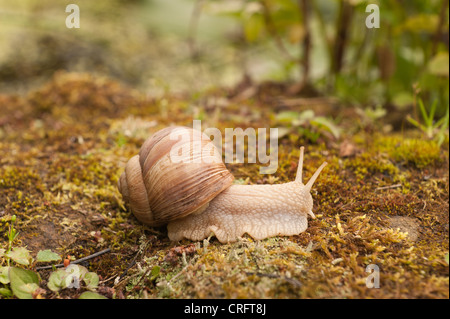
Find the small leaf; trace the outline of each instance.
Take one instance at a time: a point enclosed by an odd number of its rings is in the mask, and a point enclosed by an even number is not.
[[[50,250],[42,250],[38,252],[36,259],[39,262],[48,262],[57,261],[61,260],[61,257],[57,254],[53,252]]]
[[[401,109],[406,109],[404,108],[408,107],[413,104],[413,96],[410,92],[404,91],[395,93],[392,99],[393,104],[394,104]],[[383,109],[386,113],[386,109],[385,109],[381,107],[381,109]]]
[[[154,266],[151,271],[150,278],[151,281],[155,280],[159,275],[160,271],[160,267],[158,266]]]
[[[409,122],[418,128],[424,131],[426,130],[426,128],[414,119],[408,114],[407,119]]]
[[[5,256],[10,258],[15,262],[19,264],[27,266],[29,265],[32,258],[27,249],[23,247],[19,247],[17,248],[13,248],[13,250],[5,254]]]
[[[291,122],[298,119],[300,115],[298,112],[292,111],[285,111],[278,113],[275,117],[277,121],[286,122]]]
[[[434,75],[440,76],[444,76],[448,77],[449,75],[449,53],[447,52],[440,52],[430,60],[427,67],[429,72]]]
[[[89,291],[85,291],[87,292],[82,293],[78,299],[109,299],[104,296],[94,292]]]
[[[83,266],[76,264],[71,264],[65,269],[67,273],[68,272],[72,273],[73,275],[77,275],[79,279],[81,279],[89,272],[87,268]]]
[[[262,16],[258,14],[252,14],[251,16],[244,20],[244,29],[245,39],[249,42],[253,42],[257,40],[260,36],[262,32],[263,29],[264,31],[264,22]]]
[[[403,31],[407,31],[415,33],[427,32],[431,33],[435,31],[437,27],[439,18],[437,14],[430,14],[420,13],[422,14],[417,14],[409,16],[406,20],[400,27]]]
[[[429,117],[427,113],[426,109],[423,103],[422,99],[419,98],[418,102],[421,113],[424,121],[427,126],[429,123]]]
[[[49,278],[47,286],[51,290],[56,292],[62,289],[67,288],[79,288],[79,284],[81,280],[88,272],[86,268],[82,266],[74,264],[70,264],[68,267],[52,272]]]
[[[12,297],[13,295],[12,291],[10,289],[6,288],[0,288],[0,295],[4,297]]]
[[[299,115],[298,119],[292,121],[292,125],[297,126],[301,126],[305,124],[306,123],[313,121],[315,118],[315,114],[313,110],[306,110],[302,112]]]
[[[87,288],[90,289],[95,289],[98,287],[99,279],[98,275],[96,273],[92,272],[87,272],[89,273],[86,273],[83,279],[83,280],[85,283]]]
[[[283,127],[278,127],[278,139],[280,139],[284,137],[285,136],[289,135],[290,131],[291,133],[291,128]]]
[[[33,297],[32,295],[35,290],[39,288],[38,283],[39,285],[39,276],[35,272],[15,267],[9,267],[9,274],[10,284],[13,294],[20,299],[32,299]]]
[[[9,274],[9,267],[0,267],[0,283],[4,284],[8,284],[10,282],[8,272]]]
[[[446,254],[444,259],[447,264],[449,264],[449,253]]]
[[[47,287],[51,290],[55,292],[57,292],[62,289],[67,287],[66,280],[67,275],[68,273],[64,270],[62,268],[51,273],[50,278],[49,276]]]
[[[340,128],[337,126],[332,122],[331,121],[324,117],[317,117],[310,123],[318,124],[316,125],[322,126],[329,130],[336,139],[339,139],[340,135]]]

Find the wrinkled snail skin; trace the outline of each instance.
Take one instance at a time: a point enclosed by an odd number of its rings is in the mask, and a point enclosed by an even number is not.
[[[129,161],[119,181],[119,189],[137,219],[150,226],[158,226],[167,224],[169,240],[178,241],[184,238],[196,241],[204,239],[214,234],[221,243],[234,242],[246,233],[256,240],[280,235],[287,236],[299,234],[305,231],[308,225],[307,216],[315,217],[312,211],[313,201],[310,191],[315,181],[326,164],[322,164],[306,184],[302,183],[302,172],[304,148],[301,146],[297,174],[295,181],[282,184],[268,185],[231,185],[233,178],[229,172],[223,170],[222,166],[206,167],[211,172],[220,172],[212,174],[222,183],[207,184],[205,188],[200,187],[204,182],[186,178],[176,181],[177,173],[198,169],[190,164],[166,171],[166,163],[162,155],[160,161],[154,161],[154,172],[143,174],[142,164],[147,160],[137,155]],[[175,180],[173,185],[168,185],[158,196],[154,196],[153,192],[160,191],[153,183],[161,182],[162,177]],[[165,210],[171,209],[170,200],[185,210],[175,210],[176,217],[170,218]],[[195,206],[191,204],[199,195],[199,191],[207,190],[208,194],[203,195]],[[160,204],[155,198],[159,200],[168,195],[173,195],[168,203]],[[183,189],[182,196],[178,198],[173,196],[177,189]],[[161,214],[149,208],[157,208],[164,207]],[[157,133],[158,142],[164,142],[163,138]],[[186,184],[186,187],[172,186],[178,183]],[[183,200],[187,202],[185,207],[180,204]],[[153,143],[145,142],[143,147]],[[159,172],[160,167],[165,172]],[[192,189],[187,193],[186,189]],[[189,213],[184,212],[189,209]]]
[[[168,235],[171,240],[176,241],[186,238],[193,240],[201,240],[213,233],[220,242],[232,242],[246,233],[256,240],[262,239],[282,234],[287,236],[301,233],[307,229],[307,216],[306,211],[312,211],[312,198],[310,194],[302,194],[300,184],[294,182],[276,185],[233,185],[214,198],[204,212],[187,216],[178,220],[173,221],[168,224]]]

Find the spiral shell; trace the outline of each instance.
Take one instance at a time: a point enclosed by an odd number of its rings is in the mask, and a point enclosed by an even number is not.
[[[128,162],[118,182],[118,187],[125,200],[138,220],[150,226],[161,226],[173,220],[203,211],[211,200],[232,184],[234,178],[223,163],[220,154],[210,139],[200,131],[185,127],[176,126],[163,129],[154,134],[144,142],[138,155],[131,158]]]

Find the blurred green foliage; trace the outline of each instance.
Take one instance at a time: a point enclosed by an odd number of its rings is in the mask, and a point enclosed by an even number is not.
[[[347,0],[335,1],[315,0],[304,1],[282,0],[250,0],[216,1],[210,0],[207,5],[215,12],[233,17],[241,22],[243,38],[248,45],[256,45],[263,42],[273,42],[285,58],[285,70],[290,71],[300,66],[300,77],[304,71],[306,59],[314,71],[306,75],[311,78],[301,80],[313,81],[314,85],[328,94],[333,94],[352,104],[391,105],[398,108],[412,108],[414,103],[414,86],[421,88],[421,97],[427,104],[432,105],[432,101],[437,100],[436,116],[443,117],[448,109],[449,97],[448,10],[448,1],[444,0],[418,1],[399,1],[381,0],[377,1]],[[366,28],[365,21],[371,12],[365,12],[368,4],[377,4],[379,8],[380,28]],[[309,43],[305,38],[310,37]]]
[[[238,84],[244,74],[256,80],[275,80],[300,84],[297,94],[308,85],[325,95],[334,95],[346,104],[376,107],[381,104],[387,110],[395,109],[409,112],[416,121],[420,120],[417,102],[419,96],[425,106],[431,106],[436,101],[435,118],[439,119],[445,116],[449,103],[449,60],[448,39],[449,29],[448,0],[411,1],[379,0],[375,1],[347,0],[147,0],[125,1],[121,0],[77,1],[81,11],[81,28],[77,30],[65,28],[65,5],[55,0],[23,0],[19,2],[0,0],[0,44],[4,49],[0,54],[0,85],[7,87],[14,83],[22,85],[30,80],[47,76],[60,69],[107,74],[136,86],[149,89],[149,93],[180,87],[194,92],[209,87]],[[371,12],[365,12],[368,4],[376,4],[379,8],[380,28],[367,28],[365,22]]]

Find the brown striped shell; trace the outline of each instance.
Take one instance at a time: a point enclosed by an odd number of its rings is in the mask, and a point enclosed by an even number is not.
[[[161,226],[171,221],[194,213],[203,211],[211,200],[232,184],[234,177],[226,168],[222,161],[220,154],[207,136],[199,131],[186,127],[176,126],[163,129],[154,134],[144,142],[138,155],[131,158],[128,162],[119,180],[118,187],[124,199],[129,205],[136,218],[145,224],[152,226]]]

